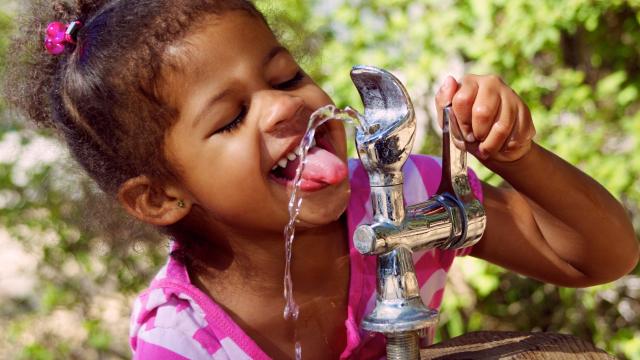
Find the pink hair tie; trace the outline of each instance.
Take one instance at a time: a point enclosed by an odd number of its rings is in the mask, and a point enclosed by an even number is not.
[[[78,31],[83,24],[79,21],[73,21],[67,25],[60,22],[52,22],[47,27],[45,39],[45,47],[48,53],[52,55],[59,55],[64,52],[66,44],[75,44],[76,40],[75,38]]]

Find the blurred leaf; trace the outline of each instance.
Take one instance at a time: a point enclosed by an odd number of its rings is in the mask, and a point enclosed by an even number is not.
[[[53,353],[45,348],[39,344],[33,344],[26,347],[23,351],[22,358],[26,359],[35,360],[54,360],[55,358]]]
[[[618,92],[622,85],[626,80],[626,73],[623,71],[618,71],[611,74],[599,81],[597,88],[597,94],[601,97],[609,96]]]
[[[98,350],[107,350],[111,342],[111,337],[109,333],[101,327],[100,321],[96,320],[88,320],[84,322],[84,326],[88,333],[88,343],[94,348]]]

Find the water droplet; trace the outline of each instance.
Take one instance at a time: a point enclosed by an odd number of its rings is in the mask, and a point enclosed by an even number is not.
[[[300,342],[296,342],[295,347],[295,356],[296,360],[301,360],[302,358],[302,348]]]

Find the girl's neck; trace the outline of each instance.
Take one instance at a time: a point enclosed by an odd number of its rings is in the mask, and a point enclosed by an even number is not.
[[[227,237],[224,245],[219,241],[213,242],[202,251],[196,266],[190,266],[191,281],[229,314],[234,321],[266,352],[275,358],[291,357],[295,342],[300,341],[304,349],[318,358],[337,358],[344,348],[346,339],[344,321],[347,316],[349,269],[346,217],[324,226],[297,232],[293,247],[292,273],[294,298],[300,309],[298,322],[283,320],[284,301],[283,294],[283,284],[285,261],[284,234],[261,235],[241,238]]]
[[[217,301],[220,297],[235,296],[241,292],[245,297],[249,293],[267,298],[282,298],[285,257],[284,234],[273,233],[271,234],[245,234],[237,236],[227,236],[224,242],[208,239],[205,246],[191,249],[193,261],[189,270],[193,282]],[[346,220],[344,216],[335,222],[311,229],[297,230],[293,246],[293,257],[291,265],[295,298],[311,297],[329,291],[337,268],[348,266],[348,245]],[[204,239],[199,239],[193,242],[202,243]]]

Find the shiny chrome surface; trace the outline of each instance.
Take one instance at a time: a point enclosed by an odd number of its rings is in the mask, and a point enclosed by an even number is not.
[[[483,207],[473,194],[467,175],[466,151],[453,113],[450,106],[444,109],[442,180],[436,195],[425,202],[405,207],[402,187],[403,177],[401,170],[409,156],[414,138],[416,124],[413,106],[406,90],[397,78],[385,70],[360,65],[352,70],[351,76],[365,106],[364,115],[360,115],[361,124],[356,130],[356,145],[360,159],[369,176],[374,224],[358,226],[354,235],[354,246],[363,255],[377,255],[377,296],[376,307],[361,323],[365,330],[384,333],[387,338],[387,355],[399,359],[418,359],[418,340],[425,328],[436,325],[438,318],[437,311],[426,308],[419,296],[419,290],[411,251],[430,248],[453,249],[474,245],[481,237],[487,224]]]
[[[351,78],[359,92],[365,107],[361,125],[356,132],[356,143],[359,156],[369,176],[372,187],[403,184],[401,169],[408,158],[414,141],[416,123],[414,109],[407,91],[398,79],[393,75],[385,70],[367,66],[355,66],[351,72]]]
[[[377,300],[375,309],[362,321],[366,330],[397,335],[404,332],[414,332],[437,324],[438,318],[437,311],[426,308],[420,298],[419,287],[415,272],[411,250],[403,246],[400,246],[378,257]]]
[[[402,183],[398,184],[385,186],[372,186],[370,190],[370,195],[374,220],[380,222],[389,222],[396,226],[401,226],[402,222],[405,217],[405,213],[403,192]]]

